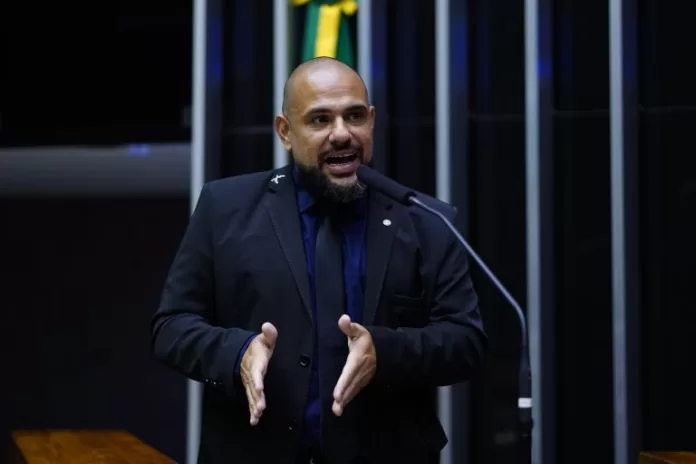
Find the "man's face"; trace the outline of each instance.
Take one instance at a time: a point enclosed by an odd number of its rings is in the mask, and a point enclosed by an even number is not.
[[[356,170],[359,165],[369,163],[372,158],[372,140],[375,109],[368,104],[364,86],[360,78],[352,71],[336,66],[321,66],[308,70],[295,77],[286,114],[276,118],[276,129],[286,149],[292,152],[294,160],[302,170],[320,173],[331,190],[354,190],[357,183]]]

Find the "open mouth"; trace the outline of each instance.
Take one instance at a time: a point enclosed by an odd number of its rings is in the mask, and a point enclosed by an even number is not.
[[[324,159],[325,166],[329,174],[335,177],[349,177],[353,176],[359,164],[359,157],[357,153],[353,152],[340,152],[335,154],[331,154]]]
[[[330,155],[325,159],[325,163],[331,166],[338,166],[350,164],[357,160],[358,156],[354,153],[351,152],[347,153],[343,153],[334,155]]]

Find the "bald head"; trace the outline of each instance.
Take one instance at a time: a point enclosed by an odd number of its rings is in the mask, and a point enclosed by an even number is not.
[[[330,57],[317,57],[304,62],[297,66],[292,72],[284,84],[282,112],[287,115],[297,93],[297,86],[308,83],[311,73],[321,71],[331,71],[339,73],[344,73],[360,80],[364,91],[366,101],[368,100],[367,89],[363,80],[359,74],[349,66],[341,61]]]

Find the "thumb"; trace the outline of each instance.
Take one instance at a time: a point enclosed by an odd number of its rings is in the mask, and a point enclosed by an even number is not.
[[[342,333],[348,337],[348,338],[352,338],[356,336],[355,329],[355,324],[351,323],[351,318],[347,314],[343,314],[340,318],[338,322],[339,327]]]
[[[274,325],[268,322],[263,324],[261,329],[263,338],[262,341],[265,345],[272,349],[274,348],[278,336],[278,332]]]

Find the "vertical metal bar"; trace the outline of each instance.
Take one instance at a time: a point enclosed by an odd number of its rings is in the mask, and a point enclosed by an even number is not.
[[[450,106],[449,67],[450,53],[449,20],[449,0],[440,0],[435,3],[435,92],[436,100],[435,104],[436,116],[435,120],[436,132],[436,194],[439,199],[446,202],[451,202],[450,181]],[[438,413],[445,432],[450,439],[448,445],[441,451],[440,460],[441,464],[452,464],[452,387],[440,387],[438,391]]]
[[[289,59],[288,52],[288,4],[287,0],[274,0],[273,7],[273,25],[274,29],[273,62],[273,71],[274,77],[273,81],[274,111],[278,114],[282,111],[283,91],[284,85],[289,73],[288,68]],[[274,136],[274,168],[280,168],[288,163],[288,155],[279,138]]]
[[[611,162],[612,246],[613,324],[613,350],[614,454],[614,464],[627,464],[636,460],[640,446],[638,418],[638,313],[639,309],[638,284],[637,209],[637,167],[638,161],[637,138],[637,68],[635,0],[611,0],[609,5],[610,31],[610,84]]]
[[[552,120],[551,53],[551,9],[550,0],[525,0],[525,7],[526,167],[527,251],[527,286],[530,356],[532,371],[533,422],[532,443],[532,463],[537,464],[550,464],[555,462],[555,422],[554,413],[555,393],[554,350],[553,297],[553,207]]]
[[[204,182],[219,177],[222,128],[222,35],[223,29],[221,0],[194,0],[193,35],[192,98],[191,174],[190,201],[191,212],[195,207]],[[188,380],[187,389],[186,464],[196,464],[197,460],[201,425],[201,409],[203,389],[200,383]]]
[[[544,374],[541,362],[540,329],[541,324],[540,291],[541,280],[540,271],[540,240],[539,223],[540,219],[539,204],[540,197],[539,186],[539,111],[538,67],[537,0],[525,0],[525,27],[526,39],[525,43],[526,89],[526,177],[527,255],[528,319],[531,369],[533,377],[532,388],[532,397],[538,400],[533,406],[533,420],[535,425],[532,441],[532,464],[543,464],[541,445],[543,437],[544,424],[541,418],[542,404],[541,397],[542,393],[541,382]]]
[[[197,203],[200,192],[205,181],[206,112],[207,75],[206,70],[207,46],[207,0],[194,0],[193,34],[192,105],[191,171],[190,208],[192,213]],[[187,418],[186,441],[186,464],[193,464],[197,462],[201,423],[202,384],[191,380],[187,380]]]
[[[206,87],[206,65],[207,29],[208,24],[206,0],[194,0],[193,21],[193,95],[191,123],[191,213],[195,207],[205,179],[205,135]],[[188,379],[187,386],[186,431],[186,464],[195,464],[198,460],[198,445],[200,440],[202,387],[200,383]]]
[[[450,202],[450,91],[450,47],[449,20],[450,0],[440,0],[435,3],[435,87],[436,101],[435,105],[436,117],[436,196],[444,202]]]
[[[372,60],[372,0],[360,0],[357,16],[357,70],[364,82],[370,95],[372,91],[371,66]]]

